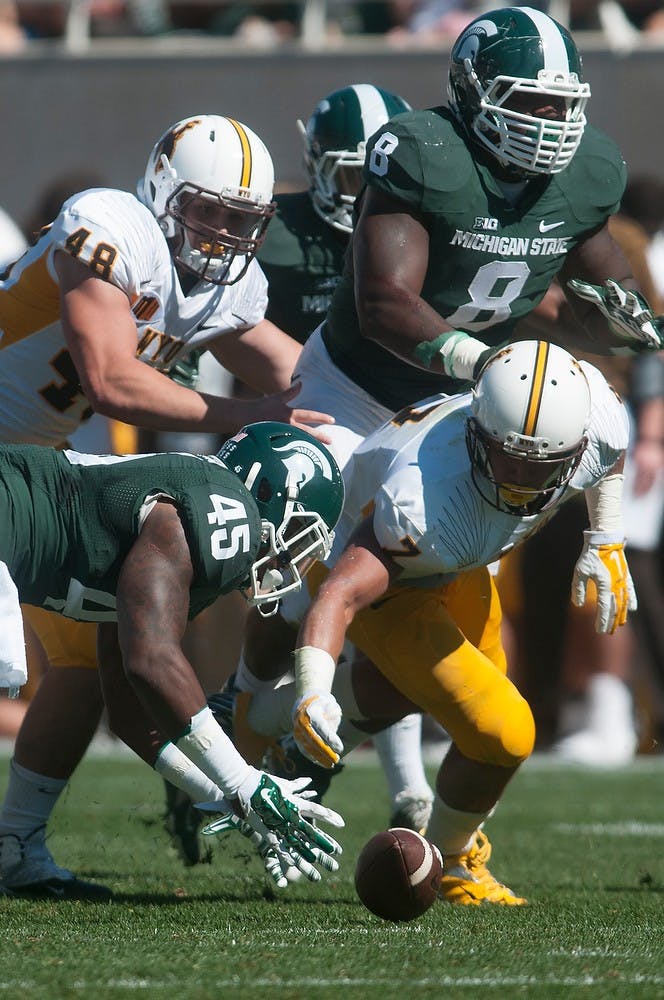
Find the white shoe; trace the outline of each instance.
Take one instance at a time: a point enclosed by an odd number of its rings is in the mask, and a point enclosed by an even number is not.
[[[424,835],[430,819],[433,803],[433,794],[429,788],[418,792],[413,792],[406,790],[398,793],[394,802],[389,824],[391,828],[403,828],[412,830]]]
[[[609,740],[593,732],[588,730],[573,734],[557,742],[552,749],[552,753],[562,761],[600,768],[612,768],[626,765],[633,761],[638,741],[634,733],[614,733]]]
[[[104,886],[78,879],[72,872],[57,865],[46,845],[43,826],[24,840],[13,834],[0,835],[0,887],[6,890],[9,895],[17,897],[89,900],[95,902],[108,901],[112,896],[111,890]]]
[[[611,768],[627,765],[634,757],[639,742],[634,724],[632,698],[627,686],[620,679],[605,673],[600,673],[593,676],[589,682],[587,698],[587,714],[585,723],[581,728],[562,737],[553,745],[552,752],[563,761],[595,767]]]

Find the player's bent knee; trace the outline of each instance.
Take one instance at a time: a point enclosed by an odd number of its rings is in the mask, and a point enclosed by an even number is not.
[[[511,691],[508,697],[503,696],[483,706],[476,716],[474,729],[461,738],[454,738],[458,748],[465,756],[482,763],[514,769],[530,756],[534,748],[535,736],[535,725],[532,712],[528,704],[510,683]]]
[[[509,718],[505,720],[505,725],[501,733],[500,748],[501,759],[495,762],[508,767],[516,767],[529,757],[534,749],[535,737],[535,724],[532,712],[527,702],[520,695],[516,695],[511,706]]]

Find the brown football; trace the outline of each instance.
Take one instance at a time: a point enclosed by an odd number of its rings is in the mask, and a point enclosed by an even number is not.
[[[428,910],[436,900],[438,887],[443,871],[442,860],[438,849],[421,835],[411,830],[400,828],[393,828],[375,835],[365,845],[358,858],[355,871],[355,887],[360,899],[367,909],[383,919],[398,922],[416,919]]]

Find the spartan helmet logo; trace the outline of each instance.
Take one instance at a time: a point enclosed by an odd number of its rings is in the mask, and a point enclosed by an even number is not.
[[[308,483],[314,480],[317,472],[321,473],[324,479],[332,481],[333,477],[332,469],[329,461],[325,455],[313,446],[307,443],[298,442],[293,444],[289,444],[274,449],[288,469],[289,479],[300,489]]]
[[[472,25],[467,32],[462,35],[457,44],[455,54],[455,58],[462,62],[466,59],[470,59],[473,64],[479,47],[481,37],[489,37],[498,33],[498,28],[491,20],[482,20]]]

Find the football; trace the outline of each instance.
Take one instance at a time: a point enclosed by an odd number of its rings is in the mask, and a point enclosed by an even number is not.
[[[382,919],[398,922],[410,921],[419,917],[431,907],[437,896],[438,887],[443,871],[442,859],[438,849],[421,835],[409,829],[393,828],[375,835],[365,845],[358,858],[355,870],[355,885],[358,896],[366,908]]]

